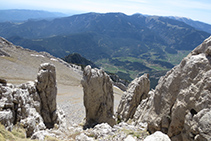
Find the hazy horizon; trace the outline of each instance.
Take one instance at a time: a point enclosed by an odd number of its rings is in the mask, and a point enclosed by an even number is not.
[[[12,9],[21,9],[38,10],[42,10],[52,12],[59,12],[67,14],[78,14],[90,12],[103,13],[116,12],[120,12],[125,14],[130,15],[137,13],[139,13],[147,15],[170,16],[184,17],[203,22],[211,24],[211,20],[210,16],[211,10],[211,1],[205,0],[198,1],[196,0],[179,0],[175,1],[163,0],[155,1],[157,0],[118,0],[114,1],[110,0],[88,0],[90,1],[82,0],[75,1],[71,0],[59,0],[61,1],[53,0],[18,0],[20,1],[14,0],[8,0],[6,1],[2,1],[0,7],[1,10]]]

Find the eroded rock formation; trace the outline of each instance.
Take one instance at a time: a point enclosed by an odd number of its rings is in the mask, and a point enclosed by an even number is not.
[[[211,106],[211,55],[210,51],[211,45],[211,36],[199,46],[191,52],[188,56],[183,59],[181,63],[168,72],[164,77],[160,78],[158,85],[155,90],[150,92],[147,99],[143,100],[138,107],[136,112],[134,116],[138,122],[148,122],[148,130],[152,133],[158,130],[168,134],[169,137],[173,140],[211,140],[211,126],[210,122],[211,116],[210,112]]]
[[[64,117],[65,117],[64,113],[60,110],[56,109],[56,93],[55,67],[50,64],[41,64],[40,70],[38,74],[38,79],[36,83],[31,81],[21,85],[3,84],[0,83],[0,123],[4,125],[8,130],[12,130],[13,125],[18,124],[26,129],[26,133],[27,137],[31,137],[35,133],[50,127],[54,127],[52,126],[56,123],[59,129],[62,125],[64,128],[65,121]]]
[[[56,122],[57,118],[56,111],[56,98],[57,92],[56,77],[55,66],[51,64],[47,63],[44,63],[40,66],[37,78],[36,86],[38,93],[40,97],[41,103],[41,114],[43,118],[45,124],[47,128],[52,128]]]
[[[116,123],[113,117],[114,113],[113,114],[114,100],[112,83],[109,76],[103,71],[96,68],[92,69],[91,66],[86,66],[84,70],[83,76],[83,80],[81,82],[83,87],[84,95],[84,104],[86,112],[86,121],[85,128],[88,127],[92,127],[97,124],[100,123],[107,123],[112,126]]]
[[[140,77],[133,80],[129,85],[127,90],[123,95],[121,99],[120,103],[117,110],[117,116],[118,120],[121,120],[126,121],[130,118],[133,118],[133,116],[135,113],[136,109],[140,103],[143,99],[147,98],[148,93],[150,89],[150,84],[149,75],[147,74],[145,74]]]

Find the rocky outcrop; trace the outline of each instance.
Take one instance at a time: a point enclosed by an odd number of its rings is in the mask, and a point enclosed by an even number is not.
[[[211,36],[199,46],[191,52],[188,56],[183,59],[181,63],[168,72],[164,77],[160,78],[158,85],[155,90],[150,92],[147,99],[143,100],[138,107],[136,112],[134,116],[137,122],[148,122],[148,130],[152,133],[158,130],[168,134],[169,137],[173,140],[210,140],[211,134],[210,130],[211,124],[210,125],[211,94],[211,55],[210,51],[211,45]]]
[[[133,116],[135,113],[136,109],[140,103],[143,99],[147,98],[148,93],[150,89],[150,84],[149,75],[147,74],[145,74],[140,77],[133,80],[129,85],[127,90],[123,95],[121,99],[120,103],[117,110],[117,116],[118,120],[123,121],[121,120],[126,121],[130,118],[133,118]]]
[[[114,115],[113,111],[114,105],[114,100],[112,83],[109,76],[103,71],[96,68],[92,69],[91,66],[86,66],[83,73],[83,79],[81,82],[83,87],[84,95],[84,103],[86,114],[86,121],[85,128],[88,127],[92,127],[97,124],[100,123],[107,123],[112,126],[116,123],[113,117]]]
[[[47,63],[44,63],[40,66],[37,78],[36,86],[38,94],[39,94],[41,102],[41,114],[45,124],[47,128],[52,128],[56,122],[57,118],[56,111],[56,98],[57,92],[56,77],[55,66],[51,64]]]
[[[40,98],[37,92],[36,93],[36,88],[33,82],[28,82],[28,83],[17,86],[10,84],[6,84],[8,85],[4,86],[0,84],[0,91],[1,95],[0,100],[0,122],[9,130],[11,130],[14,124],[21,123],[26,130],[27,136],[30,137],[36,131],[45,129],[45,125],[44,125],[42,117],[40,115]]]
[[[42,130],[46,130],[46,127],[49,128],[49,124],[52,128],[56,123],[57,128],[64,127],[65,123],[64,114],[61,110],[56,110],[56,92],[55,67],[50,64],[42,64],[40,70],[38,74],[38,79],[36,83],[31,81],[24,84],[18,85],[6,84],[4,85],[0,83],[0,123],[4,125],[8,130],[12,130],[13,125],[17,124],[24,127],[26,129],[26,133],[27,137],[30,137],[37,132]]]

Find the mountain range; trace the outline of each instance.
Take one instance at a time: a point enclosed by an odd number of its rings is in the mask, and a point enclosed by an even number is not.
[[[181,17],[170,16],[169,18],[184,22],[185,23],[199,30],[207,32],[211,34],[211,25],[206,23],[204,23],[200,21],[195,21],[189,18]]]
[[[136,14],[129,16],[122,13],[108,13],[104,14],[96,13],[84,13],[86,14],[74,15],[69,17],[57,18],[53,20],[31,20],[21,23],[7,23],[9,22],[0,23],[0,35],[17,45],[20,45],[24,47],[38,51],[46,51],[55,56],[63,58],[65,56],[71,53],[78,53],[90,60],[106,71],[117,74],[124,79],[130,80],[146,72],[150,73],[151,81],[156,80],[168,70],[180,62],[183,57],[187,55],[190,51],[202,42],[206,38],[211,34],[199,29],[179,20],[174,19],[168,17],[154,16],[145,16],[140,14]]]
[[[11,9],[9,10],[0,10],[0,22],[21,22],[29,20],[35,20],[48,19],[52,19],[60,17],[65,17],[68,15],[63,13],[57,12],[51,12],[39,10],[35,10],[19,9]]]

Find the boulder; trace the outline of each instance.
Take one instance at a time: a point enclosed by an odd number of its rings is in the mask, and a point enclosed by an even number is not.
[[[169,137],[165,134],[159,131],[156,131],[156,132],[148,136],[143,140],[145,141],[171,141]]]
[[[199,139],[210,140],[210,121],[211,95],[211,58],[209,49],[211,45],[211,36],[195,49],[186,57],[182,61],[179,65],[175,66],[172,70],[168,71],[164,77],[161,77],[155,90],[150,92],[147,99],[141,101],[140,105],[138,107],[134,117],[137,122],[147,122],[149,132],[152,133],[159,130],[167,134],[173,140],[197,140]]]
[[[52,64],[46,63],[44,63],[40,65],[39,71],[37,77],[36,87],[41,101],[41,114],[43,118],[45,124],[47,128],[52,128],[56,122],[57,118],[56,109],[57,109],[56,104],[57,86],[56,81],[56,77],[55,66]]]
[[[149,75],[147,74],[145,74],[140,77],[133,80],[129,85],[127,90],[123,95],[121,99],[120,103],[117,110],[117,116],[118,120],[123,121],[121,120],[126,121],[130,118],[133,118],[133,116],[135,113],[136,109],[140,103],[143,99],[147,98],[148,93],[150,89],[150,84]]]
[[[103,123],[96,125],[93,129],[90,134],[94,136],[94,138],[97,138],[95,139],[100,138],[106,138],[106,136],[110,135],[114,135],[112,132],[112,127],[107,123]]]
[[[114,107],[114,100],[112,83],[110,77],[103,71],[96,68],[92,69],[91,66],[86,66],[83,73],[83,79],[81,82],[83,87],[84,95],[84,103],[86,114],[86,122],[84,127],[86,128],[90,127],[94,127],[94,125],[101,123],[107,123],[112,126],[115,124],[113,109]]]

